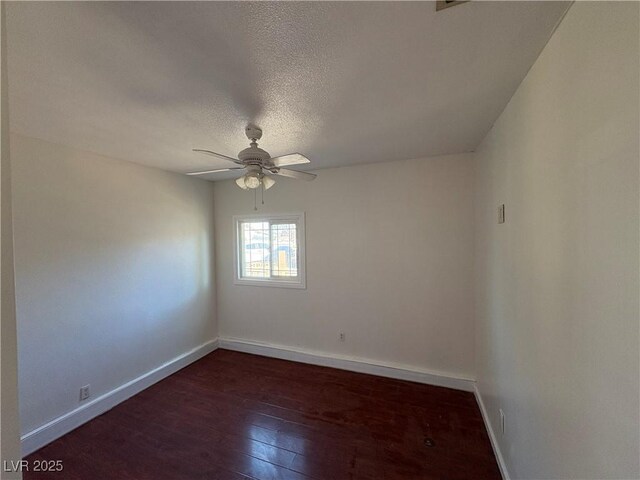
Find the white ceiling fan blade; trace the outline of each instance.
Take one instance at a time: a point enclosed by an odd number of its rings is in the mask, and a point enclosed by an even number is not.
[[[213,173],[223,172],[237,170],[242,170],[245,168],[241,167],[235,167],[233,168],[228,168],[218,169],[205,171],[191,172],[185,174],[188,175],[193,175],[193,176],[197,175],[201,175]]]
[[[239,160],[225,155],[210,151],[202,149],[192,149],[194,152],[201,153],[215,157],[220,159],[229,161],[234,162],[234,163],[243,165],[243,163]]]
[[[286,169],[279,168],[277,171],[273,171],[273,174],[292,178],[300,180],[311,181],[315,179],[317,175],[309,173]]]
[[[275,157],[270,159],[273,164],[278,167],[292,165],[310,163],[310,160],[303,155],[298,153],[294,153]]]

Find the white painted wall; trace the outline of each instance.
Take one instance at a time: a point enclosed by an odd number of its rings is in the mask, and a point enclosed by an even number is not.
[[[216,337],[212,248],[213,224],[213,187],[208,182],[116,160],[18,135],[11,135],[11,149],[13,170],[16,286],[18,330],[20,411],[23,434],[79,406],[79,388],[89,383],[95,398]]]
[[[17,378],[17,351],[13,248],[12,204],[11,185],[11,172],[9,156],[9,125],[6,42],[5,1],[0,6],[0,91],[1,95],[0,112],[0,263],[0,436],[0,474],[1,480],[22,478],[19,469],[2,468],[6,463],[10,465],[21,459],[19,432]]]
[[[506,434],[497,436],[512,479],[636,479],[640,477],[639,452],[639,205],[639,3],[576,2],[477,152],[476,225],[477,360],[479,385],[494,431],[499,432],[498,408],[506,412]],[[506,224],[497,225],[497,206],[506,203]]]
[[[334,355],[341,355],[461,377],[473,377],[474,344],[472,258],[473,252],[473,164],[470,154],[320,170],[315,181],[308,183],[283,178],[268,192],[259,212],[282,213],[304,211],[306,215],[307,290],[233,285],[233,215],[253,213],[253,195],[238,188],[232,181],[215,182],[217,308],[221,337],[231,337]],[[346,342],[339,342],[339,331],[346,333]]]

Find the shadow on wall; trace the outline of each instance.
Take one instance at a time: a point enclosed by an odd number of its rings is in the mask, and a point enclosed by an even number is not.
[[[16,277],[20,401],[22,432],[26,433],[82,405],[78,400],[80,387],[90,383],[92,400],[212,339],[216,334],[212,267],[213,217],[213,189],[210,183],[110,159],[15,134],[12,138],[12,163],[15,167],[14,181]]]
[[[18,298],[19,344],[25,354],[20,357],[22,425],[22,434],[76,406],[76,386],[92,382],[94,396],[110,387],[100,388],[100,376],[111,388],[158,365],[157,357],[171,358],[176,355],[175,344],[184,342],[180,337],[193,318],[197,319],[193,345],[201,343],[201,338],[207,336],[207,325],[211,320],[211,284],[209,243],[204,232],[142,243],[116,253],[97,244],[75,256],[72,244],[68,255],[49,256],[49,262],[37,262],[37,269],[19,273],[18,286],[29,285]],[[44,416],[34,414],[57,397],[74,400]],[[49,387],[52,381],[64,385],[52,391]],[[24,291],[37,291],[37,301],[29,301],[34,295]]]

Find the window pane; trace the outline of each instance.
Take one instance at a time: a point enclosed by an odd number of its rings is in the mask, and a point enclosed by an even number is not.
[[[271,275],[275,277],[298,277],[297,252],[297,232],[295,223],[276,223],[271,225]]]
[[[234,283],[238,285],[269,286],[292,288],[306,288],[305,279],[304,241],[305,234],[304,227],[304,214],[288,214],[286,215],[274,215],[234,217],[236,249],[237,254]]]
[[[270,276],[270,256],[269,233],[269,222],[241,222],[241,247],[242,249],[240,263],[242,277],[263,278]]]

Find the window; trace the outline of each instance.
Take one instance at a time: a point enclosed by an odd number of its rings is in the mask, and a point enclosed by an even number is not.
[[[244,285],[274,286],[294,288],[305,288],[304,223],[304,214],[246,216],[234,216],[235,272],[235,284]]]

